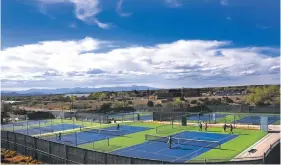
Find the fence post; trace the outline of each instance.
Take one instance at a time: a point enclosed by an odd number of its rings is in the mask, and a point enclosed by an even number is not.
[[[104,160],[104,164],[107,164],[107,158],[108,154],[106,153],[104,153],[104,157],[105,155]]]
[[[64,147],[65,157],[65,164],[68,164],[68,150],[66,145],[64,143]]]
[[[265,159],[266,153],[264,153],[263,156],[263,163],[265,163]]]
[[[49,160],[53,160],[52,159],[51,154],[51,143],[52,142],[48,141],[48,148]],[[50,162],[51,162],[52,161],[50,161]]]
[[[32,138],[34,139],[34,148],[36,149],[35,152],[34,159],[38,160],[38,156],[37,151],[38,150],[37,145],[37,137]]]
[[[83,157],[83,164],[88,164],[86,163],[87,161],[86,162],[87,158],[86,160],[87,156],[87,152],[88,151],[84,150]]]
[[[9,138],[8,133],[10,132],[6,131],[7,138],[6,136],[7,144],[7,148],[5,149],[10,149],[9,144]]]
[[[17,151],[17,140],[15,132],[14,134],[13,132],[14,136],[14,141],[13,139],[15,146],[14,144],[15,148],[15,151]]]
[[[26,135],[24,135],[24,153],[26,156]]]

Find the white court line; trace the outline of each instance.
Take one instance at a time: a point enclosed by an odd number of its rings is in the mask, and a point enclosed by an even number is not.
[[[173,162],[180,159],[192,154],[196,152],[198,152],[206,148],[203,147],[198,150],[195,150],[195,151],[181,157],[177,159],[172,161]],[[235,135],[230,135],[232,136],[228,136],[220,140],[221,141],[222,141]],[[198,154],[196,157],[199,156]],[[201,154],[200,153],[200,155],[201,155]]]
[[[140,145],[141,146],[136,146],[129,149],[124,150],[120,152],[120,151],[117,152],[121,153],[127,151],[134,150],[134,149],[142,147],[149,144],[153,143],[153,140],[152,142],[147,141],[147,142],[142,143],[144,144],[141,143],[136,145]],[[125,148],[124,147],[124,149],[125,149]]]
[[[154,152],[149,152],[142,150],[134,150],[140,152],[148,153],[156,155],[161,155],[166,157],[177,158],[179,157],[167,155],[163,154],[161,154]]]

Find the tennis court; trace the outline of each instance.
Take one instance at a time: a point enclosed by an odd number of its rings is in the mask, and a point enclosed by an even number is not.
[[[114,126],[101,129],[96,129],[88,127],[81,128],[81,132],[72,133],[70,134],[62,135],[60,141],[56,135],[56,137],[52,137],[46,138],[44,139],[56,142],[70,145],[74,146],[101,140],[118,136],[125,136],[125,135],[143,131],[150,129],[152,128],[134,126],[122,125],[121,124],[119,131],[116,128],[118,127]]]
[[[246,124],[260,125],[261,117],[260,115],[256,115],[252,116],[248,116],[243,118],[239,120],[236,120],[235,123]],[[280,116],[268,116],[268,124],[272,124],[280,120]]]
[[[188,132],[187,131],[180,133],[173,135],[172,143],[172,147],[170,150],[167,143],[168,139],[167,137],[158,137],[154,135],[145,135],[147,142],[137,145],[118,150],[111,152],[111,153],[123,156],[127,156],[139,158],[143,158],[157,160],[167,161],[175,163],[183,163],[196,157],[212,149],[220,149],[219,147],[220,145],[237,137],[237,135],[229,134],[204,133],[200,132]]]
[[[80,127],[80,125],[66,124],[56,124],[58,125],[54,125],[42,127],[31,127],[27,129],[25,128],[17,130],[15,130],[15,132],[28,135],[37,135],[46,133],[50,133],[53,132],[66,130],[78,128]]]

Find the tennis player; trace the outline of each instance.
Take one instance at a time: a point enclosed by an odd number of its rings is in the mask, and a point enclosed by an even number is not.
[[[140,118],[140,114],[137,114],[137,119],[139,122]]]
[[[119,123],[118,125],[117,123],[117,129],[119,132],[120,127]]]
[[[230,124],[230,133],[233,134],[233,126],[234,125]]]
[[[202,123],[200,121],[199,126],[199,131],[202,131]]]
[[[61,140],[61,133],[59,133],[58,138],[58,140]]]
[[[167,144],[168,142],[169,149],[171,149],[172,142],[172,138],[173,137],[169,136],[168,140]]]
[[[227,128],[226,122],[223,126],[224,133],[226,130],[226,126]]]
[[[205,122],[205,131],[207,131],[208,127],[207,122]]]

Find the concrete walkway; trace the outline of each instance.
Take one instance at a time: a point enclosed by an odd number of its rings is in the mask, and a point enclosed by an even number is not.
[[[271,145],[277,141],[280,141],[280,133],[270,133],[253,145],[247,149],[243,152],[236,156],[232,161],[237,161],[252,160],[259,159],[263,158],[265,152],[267,152],[270,148]],[[256,149],[256,152],[252,153],[247,152],[252,149]]]

